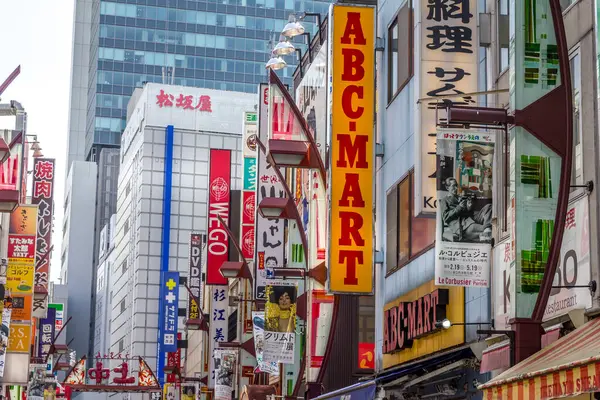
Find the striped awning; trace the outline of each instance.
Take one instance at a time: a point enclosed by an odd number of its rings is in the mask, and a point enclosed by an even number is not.
[[[593,392],[600,390],[600,319],[595,319],[549,345],[530,357],[506,371],[484,385],[478,387],[484,391],[483,399],[490,400],[510,399],[519,400],[540,400],[558,398]]]

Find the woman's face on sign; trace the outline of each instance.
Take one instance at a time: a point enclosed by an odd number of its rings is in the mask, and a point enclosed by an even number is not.
[[[291,299],[288,293],[286,292],[284,292],[280,297],[278,302],[279,304],[279,308],[282,310],[286,310],[290,309],[291,303]]]

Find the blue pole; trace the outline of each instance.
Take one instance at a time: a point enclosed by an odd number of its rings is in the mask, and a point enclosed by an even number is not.
[[[161,248],[161,273],[159,295],[159,328],[157,346],[157,369],[156,373],[161,387],[164,383],[165,377],[163,370],[165,366],[165,354],[162,349],[162,343],[164,339],[164,322],[165,296],[164,292],[165,282],[164,274],[169,271],[170,226],[171,212],[172,186],[173,139],[174,133],[174,126],[170,125],[166,127],[165,138],[165,161],[164,180],[163,203],[162,235]]]

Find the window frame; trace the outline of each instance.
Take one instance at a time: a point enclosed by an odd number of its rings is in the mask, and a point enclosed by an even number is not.
[[[387,27],[387,67],[388,71],[387,86],[387,100],[388,106],[393,102],[398,95],[408,84],[414,75],[414,50],[415,46],[414,39],[414,13],[412,0],[407,0],[398,9]],[[407,40],[408,46],[408,51],[404,58],[404,62],[408,63],[407,75],[405,79],[401,80],[400,72],[401,70],[400,66],[403,59],[401,52],[400,42],[402,38],[400,15],[405,6],[408,10],[409,27]],[[393,59],[391,49],[391,31],[395,26],[398,30],[398,50],[396,55],[398,68],[396,72],[397,85],[397,89],[392,88],[392,81],[390,77],[392,73],[392,65]]]
[[[392,267],[386,264],[385,278],[390,276],[430,250],[435,247],[436,240],[434,235],[432,242],[417,252],[413,253],[413,220],[417,218],[414,214],[414,191],[415,177],[414,168],[411,168],[408,172],[399,179],[386,193],[386,199],[388,194],[393,190],[397,191],[396,196],[396,211],[397,219],[395,247],[392,249],[386,248],[386,253],[392,250],[396,255],[396,265]],[[409,212],[410,212],[408,232],[408,257],[399,260],[398,247],[401,227],[400,224],[398,208],[400,200],[400,186],[408,179],[409,187]],[[386,214],[389,206],[386,203]],[[435,221],[434,219],[427,217],[419,217],[430,219]]]

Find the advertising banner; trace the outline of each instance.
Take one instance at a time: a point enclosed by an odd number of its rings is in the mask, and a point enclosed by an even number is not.
[[[5,362],[8,345],[8,336],[10,332],[11,319],[12,309],[10,305],[6,304],[3,310],[2,315],[2,323],[0,331],[0,377],[4,377]]]
[[[8,261],[6,289],[15,295],[30,295],[33,293],[35,269],[37,220],[38,212],[38,206],[30,205],[20,205],[11,213],[10,218],[8,241]]]
[[[235,386],[235,377],[237,369],[237,351],[228,349],[215,349],[213,354],[215,369],[215,381],[214,400],[232,400],[232,393]]]
[[[162,283],[164,286],[162,292],[165,296],[160,299],[160,306],[162,310],[162,316],[163,320],[159,322],[159,338],[163,352],[168,353],[177,351],[177,342],[178,316],[179,282],[179,272],[170,271],[162,272]]]
[[[64,304],[60,303],[51,303],[47,305],[50,310],[51,308],[56,310],[55,315],[55,326],[56,334],[62,328],[64,320]]]
[[[228,259],[228,254],[229,242],[227,234],[217,216],[220,216],[224,222],[228,224],[229,218],[231,174],[231,150],[226,150],[210,149],[209,195],[208,208],[207,268],[206,275],[206,285],[228,285],[228,280],[221,275],[220,270],[221,265]]]
[[[200,301],[203,297],[201,292],[202,288],[202,253],[204,244],[203,235],[196,233],[190,233],[190,240],[189,271],[188,286],[193,295]],[[196,304],[192,297],[193,296],[188,296],[188,319],[192,320],[196,319],[200,319],[200,304]]]
[[[11,322],[10,328],[10,332],[8,338],[8,342],[7,353],[30,353],[31,331],[31,325],[27,324],[17,323]]]
[[[255,238],[256,259],[255,286],[254,295],[256,299],[265,299],[265,289],[267,282],[267,270],[284,266],[284,220],[263,218],[259,213],[255,213],[256,217]],[[257,206],[264,197],[285,197],[285,192],[277,174],[272,169],[268,163],[264,151],[257,150],[258,172],[256,204]],[[261,84],[259,88],[260,92],[259,101],[259,125],[258,130],[260,139],[262,143],[268,142],[269,117],[269,86]],[[285,177],[285,170],[281,168],[281,173]]]
[[[265,362],[263,358],[263,354],[265,343],[264,339],[265,317],[265,313],[261,311],[258,312],[252,311],[253,325],[253,334],[255,346],[255,350],[257,366],[255,373],[264,372],[271,374],[279,374],[279,367],[277,362]]]
[[[452,130],[442,130],[437,133],[437,194],[438,202],[436,228],[436,244],[435,275],[436,285],[475,287],[489,287],[492,232],[492,199],[494,160],[494,135],[489,133]]]
[[[373,125],[374,115],[374,53],[375,34],[374,8],[333,5],[331,48],[332,60],[332,113],[330,178],[329,271],[329,292],[343,294],[371,294],[373,290],[373,219],[374,146],[375,140]]]
[[[167,353],[167,361],[166,365],[170,367],[176,367],[181,368],[181,348],[178,348],[177,351]],[[175,383],[177,378],[177,374],[167,374],[166,382]],[[181,340],[181,333],[177,333],[177,340]]]
[[[49,352],[51,344],[56,334],[55,327],[56,309],[49,309],[47,312],[47,317],[43,318],[39,321],[38,328],[39,329],[38,336],[38,356],[45,359]]]
[[[11,317],[13,321],[31,321],[32,313],[32,294],[23,294],[21,295],[12,295],[12,317]]]
[[[253,112],[246,112],[244,119],[244,138],[243,136],[244,149],[243,184],[241,210],[241,237],[240,244],[243,255],[246,260],[251,260],[254,258],[255,246],[255,227],[256,205],[256,179],[257,175],[256,156],[257,142],[256,144],[257,126],[257,114]]]
[[[35,276],[34,281],[35,292],[44,294],[48,292],[48,287],[50,268],[50,257],[53,217],[53,200],[54,182],[55,160],[53,159],[34,158],[32,195],[31,204],[38,205],[37,226],[37,234]],[[47,302],[48,299],[34,302],[34,307],[33,312],[35,316],[44,316]]]
[[[298,289],[296,284],[289,281],[277,280],[269,280],[265,290],[266,294],[264,340],[263,360],[267,362],[278,362],[284,364],[294,364],[294,354],[296,323],[297,296]]]
[[[181,383],[181,393],[182,391],[181,399],[184,400],[197,400],[197,396],[199,396],[200,392],[199,384],[198,383],[190,382],[183,382],[185,383]]]
[[[209,354],[214,354],[213,351],[218,348],[218,342],[227,342],[228,326],[228,310],[229,304],[228,291],[226,287],[221,287],[217,286],[211,288],[211,304],[209,330],[209,337],[210,349]],[[214,357],[211,357],[209,364],[209,375],[208,388],[215,388],[215,372],[216,366]]]
[[[552,289],[544,314],[543,319],[545,321],[562,316],[573,310],[590,308],[592,304],[592,297],[587,286],[591,279],[589,220],[589,199],[585,197],[569,204],[559,261],[554,280],[552,286],[568,286],[566,287]],[[494,289],[493,293],[495,306],[494,313],[495,328],[500,329],[509,329],[508,319],[515,317],[511,310],[511,298],[513,281],[510,273],[512,260],[511,243],[508,239],[494,247]]]
[[[415,60],[415,73],[414,104],[417,104],[415,118],[415,174],[414,195],[415,215],[425,214],[433,216],[437,209],[436,166],[435,148],[436,140],[436,121],[446,119],[446,106],[450,104],[476,106],[476,98],[472,96],[446,98],[450,96],[476,92],[478,81],[478,51],[479,43],[477,23],[478,3],[474,0],[467,0],[451,4],[444,2],[431,2],[427,0],[419,0],[415,5],[421,10],[420,15],[419,28],[415,33],[415,46],[419,46]]]

